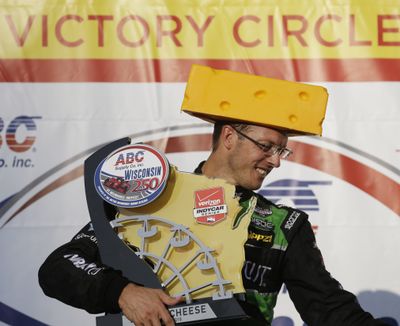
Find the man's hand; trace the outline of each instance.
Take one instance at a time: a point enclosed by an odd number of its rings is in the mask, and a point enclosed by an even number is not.
[[[159,289],[155,289],[147,288],[129,283],[123,290],[119,298],[118,303],[124,315],[137,326],[161,326],[161,320],[165,326],[173,326],[174,322],[165,305],[174,305],[181,301],[181,297],[175,298],[171,297],[161,290]]]

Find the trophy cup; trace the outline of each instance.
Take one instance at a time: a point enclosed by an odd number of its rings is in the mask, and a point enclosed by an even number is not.
[[[103,147],[89,157],[85,162],[85,188],[88,207],[103,263],[122,272],[131,281],[146,287],[162,289],[172,296],[182,296],[185,302],[168,308],[177,325],[222,325],[229,322],[229,325],[257,324],[244,311],[238,300],[243,297],[244,291],[241,279],[241,268],[244,261],[244,252],[243,245],[247,238],[247,227],[254,205],[245,209],[240,206],[235,194],[235,188],[223,181],[180,172],[169,164],[164,154],[149,145],[141,144],[131,144],[131,138],[123,138]],[[107,314],[97,318],[97,326],[111,326],[131,324],[122,314]]]

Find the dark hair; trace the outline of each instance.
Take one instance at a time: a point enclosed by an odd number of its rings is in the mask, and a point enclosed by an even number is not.
[[[219,139],[224,125],[229,125],[233,126],[236,130],[242,131],[246,130],[250,125],[243,123],[236,123],[232,121],[224,120],[217,120],[214,125],[214,128],[212,138],[212,151],[215,151],[217,148],[219,143]],[[240,139],[243,136],[239,135],[238,135]]]

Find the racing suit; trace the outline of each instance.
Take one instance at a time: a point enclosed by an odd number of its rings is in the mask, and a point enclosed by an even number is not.
[[[368,313],[362,310],[354,295],[342,289],[341,285],[331,276],[324,266],[321,254],[316,245],[314,233],[305,213],[288,207],[278,207],[260,195],[237,186],[236,192],[243,210],[248,209],[251,197],[256,196],[257,203],[248,228],[248,239],[245,244],[245,261],[242,271],[243,284],[246,290],[246,302],[242,303],[243,307],[248,314],[264,321],[266,325],[271,325],[274,307],[281,287],[285,283],[290,296],[302,318],[309,326],[339,326],[343,325],[360,326],[386,325],[376,320]],[[39,283],[46,295],[56,298],[65,303],[92,313],[113,313],[120,312],[118,301],[121,291],[130,281],[118,271],[106,266],[101,262],[95,234],[90,222],[68,243],[55,250],[46,260],[39,270]],[[194,173],[201,173],[201,163]]]

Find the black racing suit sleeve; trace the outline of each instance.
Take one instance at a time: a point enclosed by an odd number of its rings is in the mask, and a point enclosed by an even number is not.
[[[102,312],[113,313],[121,312],[118,303],[118,299],[123,289],[129,282],[128,278],[123,277],[121,272],[110,268],[104,265],[101,261],[94,231],[89,223],[69,242],[60,247],[50,254],[40,268],[38,273],[39,283],[42,289],[47,296],[55,298],[69,305],[83,309],[90,313],[100,313]]]
[[[374,319],[369,313],[364,311],[360,306],[355,296],[351,293],[344,290],[338,281],[334,279],[326,269],[324,265],[322,256],[316,244],[314,233],[309,222],[305,221],[291,241],[286,254],[285,265],[283,269],[284,277],[284,281],[287,287],[291,299],[294,303],[297,310],[300,314],[302,319],[310,326],[324,325],[325,326],[360,326],[387,325]]]

